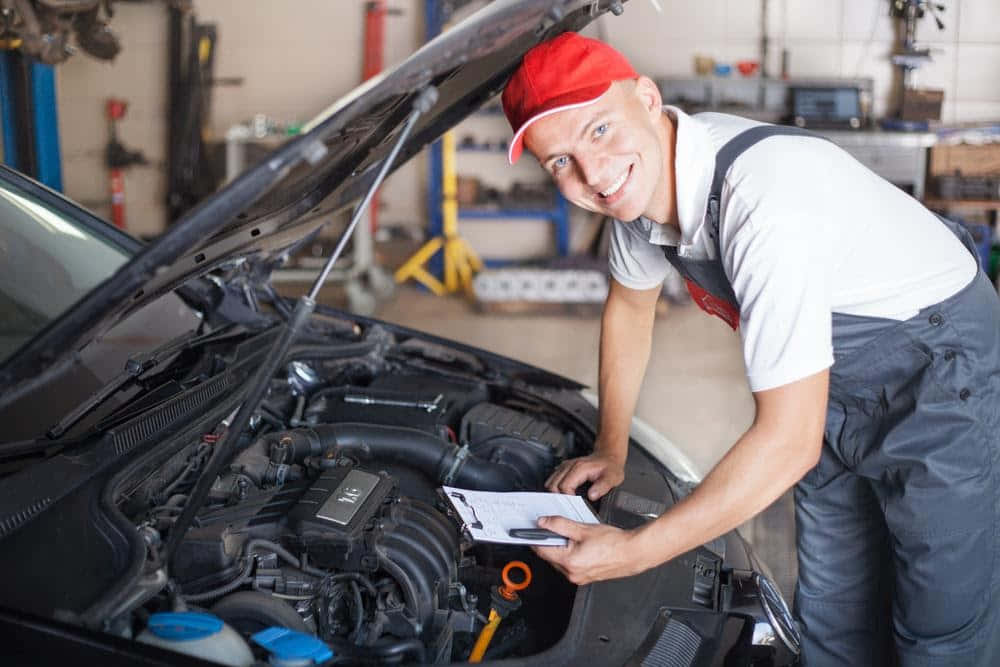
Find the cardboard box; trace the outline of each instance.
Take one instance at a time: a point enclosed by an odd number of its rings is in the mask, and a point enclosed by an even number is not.
[[[917,121],[940,120],[944,94],[944,90],[934,89],[906,89],[903,93],[903,100],[901,114],[902,119],[908,121]]]
[[[960,144],[954,145],[935,145],[931,150],[930,163],[929,167],[931,176],[951,175],[957,173],[966,176],[995,176],[1000,175],[1000,142],[991,144],[977,145]]]

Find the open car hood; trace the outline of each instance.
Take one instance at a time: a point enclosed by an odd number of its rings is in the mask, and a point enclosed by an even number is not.
[[[404,62],[351,91],[306,126],[306,130],[191,211],[163,235],[43,330],[0,368],[0,380],[8,399],[30,390],[71,365],[81,349],[140,307],[197,277],[242,258],[266,266],[323,225],[332,213],[359,199],[373,180],[418,96],[430,85],[437,89],[437,101],[418,121],[392,167],[397,167],[500,92],[525,52],[536,44],[564,31],[578,30],[609,9],[620,10],[620,0],[496,0],[420,48]]]

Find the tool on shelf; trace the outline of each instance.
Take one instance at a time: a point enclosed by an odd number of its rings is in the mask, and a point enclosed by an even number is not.
[[[917,22],[927,14],[932,16],[939,31],[945,27],[940,17],[946,6],[934,0],[890,0],[891,16],[900,20],[899,43],[889,60],[898,70],[894,88],[898,97],[897,107],[893,115],[882,120],[881,124],[884,129],[911,131],[927,131],[928,121],[940,119],[944,91],[933,89],[918,89],[913,87],[912,74],[917,68],[932,62],[931,48],[918,46],[916,38]]]

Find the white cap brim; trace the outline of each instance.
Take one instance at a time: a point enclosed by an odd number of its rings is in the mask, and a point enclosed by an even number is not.
[[[513,165],[516,159],[513,154],[515,147],[523,144],[523,136],[526,130],[534,123],[543,118],[560,112],[588,106],[597,102],[605,94],[604,93],[590,100],[556,107],[543,111],[528,119],[515,133],[508,150],[508,160],[509,164]],[[521,157],[519,152],[517,158]]]

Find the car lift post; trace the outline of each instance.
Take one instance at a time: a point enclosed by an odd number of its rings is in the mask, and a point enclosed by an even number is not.
[[[62,180],[55,86],[54,67],[38,63],[16,50],[0,50],[0,120],[3,128],[3,163],[36,179],[54,190],[62,191]]]
[[[474,273],[483,270],[483,263],[474,250],[458,234],[457,176],[455,162],[455,143],[453,131],[448,131],[428,148],[431,174],[429,180],[428,199],[429,230],[432,237],[397,270],[394,276],[398,284],[412,278],[438,296],[455,292],[461,287],[468,295],[472,295],[472,278]],[[425,22],[428,41],[441,32],[444,22],[444,8],[439,0],[425,0]],[[442,261],[435,258],[438,250],[442,250]],[[442,273],[444,277],[443,282],[434,275]]]
[[[456,292],[460,287],[471,296],[473,273],[483,270],[483,263],[476,253],[458,234],[457,176],[455,166],[455,141],[453,131],[447,131],[440,141],[442,184],[440,205],[442,212],[442,233],[428,241],[395,272],[395,279],[399,284],[412,277],[438,296]],[[422,266],[441,249],[444,260],[444,279],[443,283]]]

